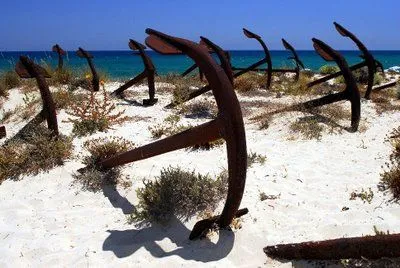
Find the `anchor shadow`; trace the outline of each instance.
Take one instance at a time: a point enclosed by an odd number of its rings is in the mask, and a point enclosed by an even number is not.
[[[186,260],[193,260],[203,262],[217,261],[227,256],[233,248],[235,238],[233,231],[224,230],[220,230],[218,242],[214,243],[207,239],[197,240],[192,241],[188,239],[190,231],[179,219],[175,218],[169,222],[168,227],[158,225],[154,225],[142,229],[118,230],[108,230],[109,234],[103,244],[103,251],[111,251],[119,258],[124,258],[130,256],[143,247],[153,256],[157,258],[161,258],[176,255]],[[171,251],[164,250],[157,242],[167,238],[178,247]]]

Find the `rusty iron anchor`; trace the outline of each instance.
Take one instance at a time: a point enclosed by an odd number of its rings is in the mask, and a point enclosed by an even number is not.
[[[233,86],[233,73],[229,59],[229,54],[217,45],[205,37],[201,36],[201,40],[199,44],[204,45],[202,46],[207,47],[208,50],[211,50],[216,53],[216,54],[219,59],[221,68],[223,69],[229,80],[232,84]],[[172,108],[183,103],[193,99],[211,90],[210,85],[207,85],[203,87],[192,92],[185,97],[178,103],[172,103],[168,104],[165,108]],[[153,45],[154,49],[157,51],[157,47]]]
[[[226,202],[221,215],[214,218],[198,222],[194,227],[189,238],[194,239],[200,236],[214,224],[222,228],[227,227],[232,221],[235,216],[245,214],[248,210],[238,210],[242,199],[245,185],[247,164],[246,141],[244,125],[239,103],[229,79],[221,67],[217,64],[203,47],[191,41],[167,35],[151,29],[147,29],[146,32],[150,36],[146,39],[146,43],[151,47],[155,45],[161,50],[165,52],[171,51],[171,49],[180,51],[192,58],[203,72],[213,91],[219,111],[218,115],[216,119],[174,135],[112,157],[104,160],[99,163],[100,167],[107,169],[132,162],[141,160],[190,146],[207,142],[222,138],[225,139],[227,147],[229,178],[228,192]]]
[[[383,65],[377,60],[373,56],[366,47],[356,36],[339,24],[334,21],[334,25],[336,29],[342,36],[349,37],[357,46],[362,53],[361,58],[365,60],[348,68],[353,71],[357,70],[363,67],[367,66],[368,70],[368,81],[367,88],[364,98],[369,99],[373,87],[374,75],[377,71],[377,67],[384,73]],[[311,87],[342,75],[341,71],[335,73],[321,78],[313,81],[307,84],[307,87]]]
[[[296,51],[292,45],[288,43],[285,39],[282,38],[282,42],[284,47],[291,52],[292,56],[287,59],[289,59],[293,60],[296,66],[295,69],[291,70],[292,69],[276,69],[272,71],[275,72],[285,72],[283,73],[291,72],[295,72],[295,81],[299,81],[298,80],[300,76],[300,69],[305,69],[305,67],[303,63],[300,59]]]
[[[128,43],[130,49],[135,51],[137,50],[143,62],[145,68],[142,72],[132,79],[127,82],[112,93],[114,95],[120,95],[127,89],[138,83],[147,77],[148,86],[149,90],[149,99],[143,99],[143,106],[151,106],[157,103],[158,99],[154,98],[155,94],[155,85],[154,80],[156,71],[153,63],[150,57],[145,53],[146,46],[134,40],[130,39],[129,44]]]
[[[84,58],[86,59],[91,71],[92,75],[92,85],[93,91],[99,91],[99,78],[96,70],[92,60],[93,56],[91,54],[80,47],[79,48],[76,53],[80,58]]]
[[[66,52],[57,44],[52,47],[52,51],[57,53],[58,55],[58,65],[57,70],[62,70],[63,66],[63,56],[66,55]]]
[[[238,77],[250,71],[257,71],[257,67],[265,63],[267,63],[267,68],[265,69],[261,69],[259,70],[266,71],[267,77],[266,88],[269,89],[271,84],[272,74],[272,62],[269,50],[265,43],[259,35],[255,34],[244,28],[243,27],[243,32],[245,36],[251,39],[254,39],[258,41],[262,47],[265,55],[265,57],[259,61],[245,68],[236,67],[232,66],[232,70],[235,71],[239,71],[234,74],[234,78]]]
[[[361,107],[360,94],[354,77],[346,61],[342,55],[323,42],[315,38],[312,39],[314,48],[319,55],[326,61],[335,61],[340,69],[345,81],[346,86],[344,90],[340,92],[329,94],[329,95],[302,103],[293,105],[286,108],[275,111],[267,114],[270,115],[277,114],[282,112],[297,111],[309,111],[317,107],[325,105],[344,100],[350,101],[351,105],[351,126],[349,129],[350,132],[357,132],[361,115]],[[263,114],[252,118],[255,119],[262,118],[265,114]]]
[[[57,120],[56,107],[47,83],[45,79],[51,77],[46,70],[42,67],[34,63],[32,60],[25,56],[20,56],[20,59],[17,63],[15,69],[16,73],[22,78],[35,78],[39,88],[43,104],[43,108],[37,117],[41,119],[36,123],[39,123],[44,120],[48,120],[47,121],[48,128],[52,131],[54,135],[58,135],[59,133]]]

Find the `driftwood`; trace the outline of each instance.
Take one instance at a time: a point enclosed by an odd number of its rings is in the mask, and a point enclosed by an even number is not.
[[[209,54],[207,50],[203,47],[195,43],[181,38],[173,37],[151,29],[145,31],[150,35],[146,40],[146,44],[153,48],[157,48],[156,51],[171,51],[176,50],[186,54],[193,59],[205,75],[213,91],[219,111],[218,116],[216,119],[174,135],[104,160],[99,163],[99,166],[106,169],[141,160],[197,144],[205,143],[222,138],[225,139],[227,147],[229,178],[228,194],[222,214],[217,218],[210,220],[214,222],[221,228],[227,227],[231,222],[238,212],[245,186],[247,162],[246,143],[244,124],[239,103],[229,79],[220,66],[219,67]],[[194,239],[204,232],[210,225],[196,225],[189,238]]]
[[[154,81],[155,75],[155,68],[153,63],[149,57],[144,50],[146,47],[140,43],[134,40],[130,39],[129,46],[131,50],[137,50],[142,59],[145,68],[142,72],[132,79],[127,82],[112,93],[114,95],[120,95],[127,89],[138,83],[147,77],[148,86],[149,90],[149,99],[143,99],[143,105],[148,106],[154,105],[159,99],[154,98],[155,94],[155,85]]]
[[[389,234],[387,235],[382,235],[348,238],[344,238],[314,242],[309,242],[290,244],[283,244],[272,246],[268,246],[264,248],[264,253],[273,258],[293,260],[334,260],[356,258],[378,259],[386,257],[391,258],[400,257],[400,234]]]
[[[84,58],[86,59],[91,71],[92,75],[92,83],[93,91],[99,91],[99,78],[96,70],[92,60],[93,56],[90,53],[79,47],[79,48],[76,53],[80,58]]]
[[[367,88],[364,98],[369,99],[373,87],[374,75],[377,71],[377,67],[379,67],[384,75],[383,65],[380,62],[376,60],[366,47],[357,37],[342,26],[334,21],[334,25],[336,29],[342,36],[349,37],[357,46],[362,53],[362,56],[360,56],[364,61],[349,67],[353,71],[357,70],[363,67],[367,66],[368,70],[368,81]],[[310,87],[327,81],[340,76],[344,73],[341,71],[326,76],[311,82],[306,86]]]
[[[35,78],[39,88],[43,104],[43,108],[39,115],[42,120],[47,120],[48,127],[55,135],[59,134],[57,119],[55,104],[53,100],[52,96],[45,78],[49,78],[51,77],[46,70],[42,67],[36,64],[31,60],[25,56],[20,56],[20,59],[16,65],[15,70],[21,78]]]
[[[66,55],[66,52],[57,44],[52,47],[52,51],[57,53],[58,55],[58,70],[62,70],[63,66],[63,56]]]
[[[378,91],[388,88],[396,86],[397,82],[396,81],[392,81],[394,82],[391,82],[384,84],[376,86],[372,88],[372,91]]]

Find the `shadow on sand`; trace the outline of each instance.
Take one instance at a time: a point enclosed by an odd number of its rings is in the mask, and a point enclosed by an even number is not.
[[[207,262],[219,260],[227,256],[233,248],[235,238],[233,232],[228,230],[220,230],[217,243],[213,243],[207,238],[193,241],[189,240],[189,235],[191,231],[178,219],[175,216],[168,224],[168,226],[154,225],[140,229],[120,230],[108,230],[109,234],[103,244],[103,251],[111,251],[119,258],[129,257],[138,250],[143,247],[153,256],[157,258],[161,258],[176,255],[186,260],[193,260],[203,262]],[[120,208],[124,214],[129,214],[133,212],[135,208],[126,198],[121,196],[115,187],[104,187],[103,192],[115,208]],[[176,249],[170,251],[166,251],[156,243],[166,238],[176,245]]]

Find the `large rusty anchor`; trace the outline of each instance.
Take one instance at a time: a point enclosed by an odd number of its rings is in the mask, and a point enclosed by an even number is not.
[[[259,70],[266,71],[267,77],[266,88],[269,89],[271,84],[272,74],[272,62],[269,50],[265,43],[259,35],[255,34],[244,28],[243,27],[243,32],[246,37],[257,40],[259,42],[263,49],[265,56],[264,58],[257,62],[245,68],[235,67],[232,66],[232,70],[235,71],[239,71],[234,74],[234,78],[238,77],[250,71],[257,71]],[[260,65],[264,64],[267,63],[267,68],[265,69],[257,69]]]
[[[286,40],[282,38],[282,42],[284,47],[292,53],[292,56],[287,59],[289,59],[293,60],[296,66],[295,69],[291,70],[292,69],[274,69],[273,72],[282,72],[286,73],[293,72],[297,75],[295,75],[295,80],[298,81],[300,74],[300,69],[305,69],[305,67],[303,63],[300,59],[296,51],[293,46],[286,41]]]
[[[315,242],[307,242],[292,244],[282,244],[264,247],[264,252],[269,256],[275,258],[294,260],[304,259],[305,260],[334,260],[356,258],[358,259],[363,258],[371,259],[390,258],[400,257],[400,234],[387,234],[382,235],[358,237],[334,239]]]
[[[15,70],[21,78],[35,78],[37,82],[40,92],[43,104],[43,108],[37,117],[38,118],[37,123],[47,120],[48,128],[52,131],[55,136],[59,134],[57,119],[55,104],[53,100],[52,96],[45,78],[49,78],[51,77],[46,70],[42,67],[34,63],[32,60],[25,56],[20,56],[20,60],[16,64]]]
[[[359,124],[361,113],[360,94],[354,77],[346,61],[342,55],[320,40],[313,38],[313,45],[317,53],[326,61],[335,61],[340,69],[345,81],[346,87],[343,91],[337,93],[333,93],[323,97],[287,107],[267,114],[271,115],[291,111],[309,111],[317,107],[325,105],[344,100],[350,101],[351,105],[351,127],[348,131],[356,132]],[[254,119],[261,118],[265,115],[263,114],[254,118]]]
[[[187,76],[189,74],[198,68],[197,64],[195,62],[194,64],[184,71],[181,75],[183,77]],[[204,76],[204,75],[199,68],[199,76],[201,81],[203,80]],[[213,50],[211,49],[207,46],[206,47],[208,50],[209,48],[209,53],[213,53]],[[203,41],[200,40],[199,44],[201,45],[205,45]]]
[[[361,114],[360,94],[354,77],[346,61],[342,55],[323,42],[313,37],[313,45],[318,54],[326,61],[335,61],[340,69],[345,81],[346,87],[343,91],[336,93],[330,94],[326,96],[300,104],[296,105],[296,109],[306,109],[306,110],[344,100],[349,100],[351,104],[351,125],[350,132],[356,132],[358,128],[359,123]]]
[[[221,68],[223,69],[229,80],[232,84],[233,86],[233,74],[229,60],[229,54],[224,51],[224,50],[214,43],[208,39],[204,37],[200,36],[201,39],[200,44],[212,51],[215,52],[219,59]],[[185,97],[179,102],[181,103],[171,103],[166,106],[166,108],[171,108],[195,98],[211,90],[210,85],[207,85],[203,87],[192,92]],[[154,45],[153,44],[153,49],[157,50],[158,48]]]
[[[334,25],[336,29],[342,36],[349,37],[357,46],[362,53],[361,58],[365,60],[348,68],[353,71],[357,70],[363,67],[367,66],[368,70],[368,82],[366,92],[364,97],[369,100],[372,89],[374,80],[374,75],[377,71],[377,67],[384,73],[383,65],[373,57],[373,56],[362,42],[353,34],[338,23],[334,22]],[[341,71],[335,73],[321,78],[311,82],[306,85],[309,87],[311,87],[342,75]]]
[[[92,75],[92,83],[93,91],[99,91],[99,78],[96,70],[92,60],[93,56],[91,54],[80,47],[79,48],[76,53],[80,58],[84,58],[86,59],[91,71]]]
[[[141,160],[176,150],[222,138],[226,141],[227,147],[229,178],[228,192],[226,202],[221,215],[213,218],[200,221],[196,223],[190,235],[189,239],[194,239],[200,236],[214,224],[222,228],[227,227],[232,221],[235,216],[239,216],[246,213],[248,209],[238,210],[240,205],[244,190],[246,177],[247,156],[246,149],[246,140],[243,120],[239,103],[229,79],[220,66],[219,67],[209,54],[207,50],[195,43],[181,38],[173,37],[151,29],[147,29],[146,32],[149,36],[145,43],[155,45],[165,52],[173,50],[177,50],[186,54],[193,59],[205,75],[213,91],[219,111],[217,118],[211,121],[174,135],[126,152],[104,160],[99,163],[100,167],[107,169],[128,163]]]
[[[120,95],[127,89],[138,83],[147,77],[148,86],[149,90],[149,99],[143,99],[143,106],[150,106],[155,104],[159,99],[154,98],[155,94],[155,85],[154,81],[155,73],[155,68],[153,63],[149,56],[145,52],[146,47],[142,44],[134,40],[130,39],[129,44],[129,48],[134,51],[137,50],[142,59],[145,68],[142,72],[132,79],[127,82],[112,93],[114,95]]]
[[[58,68],[57,68],[59,71],[62,70],[63,66],[63,56],[66,55],[66,52],[57,44],[52,47],[52,51],[57,53],[58,55]]]

